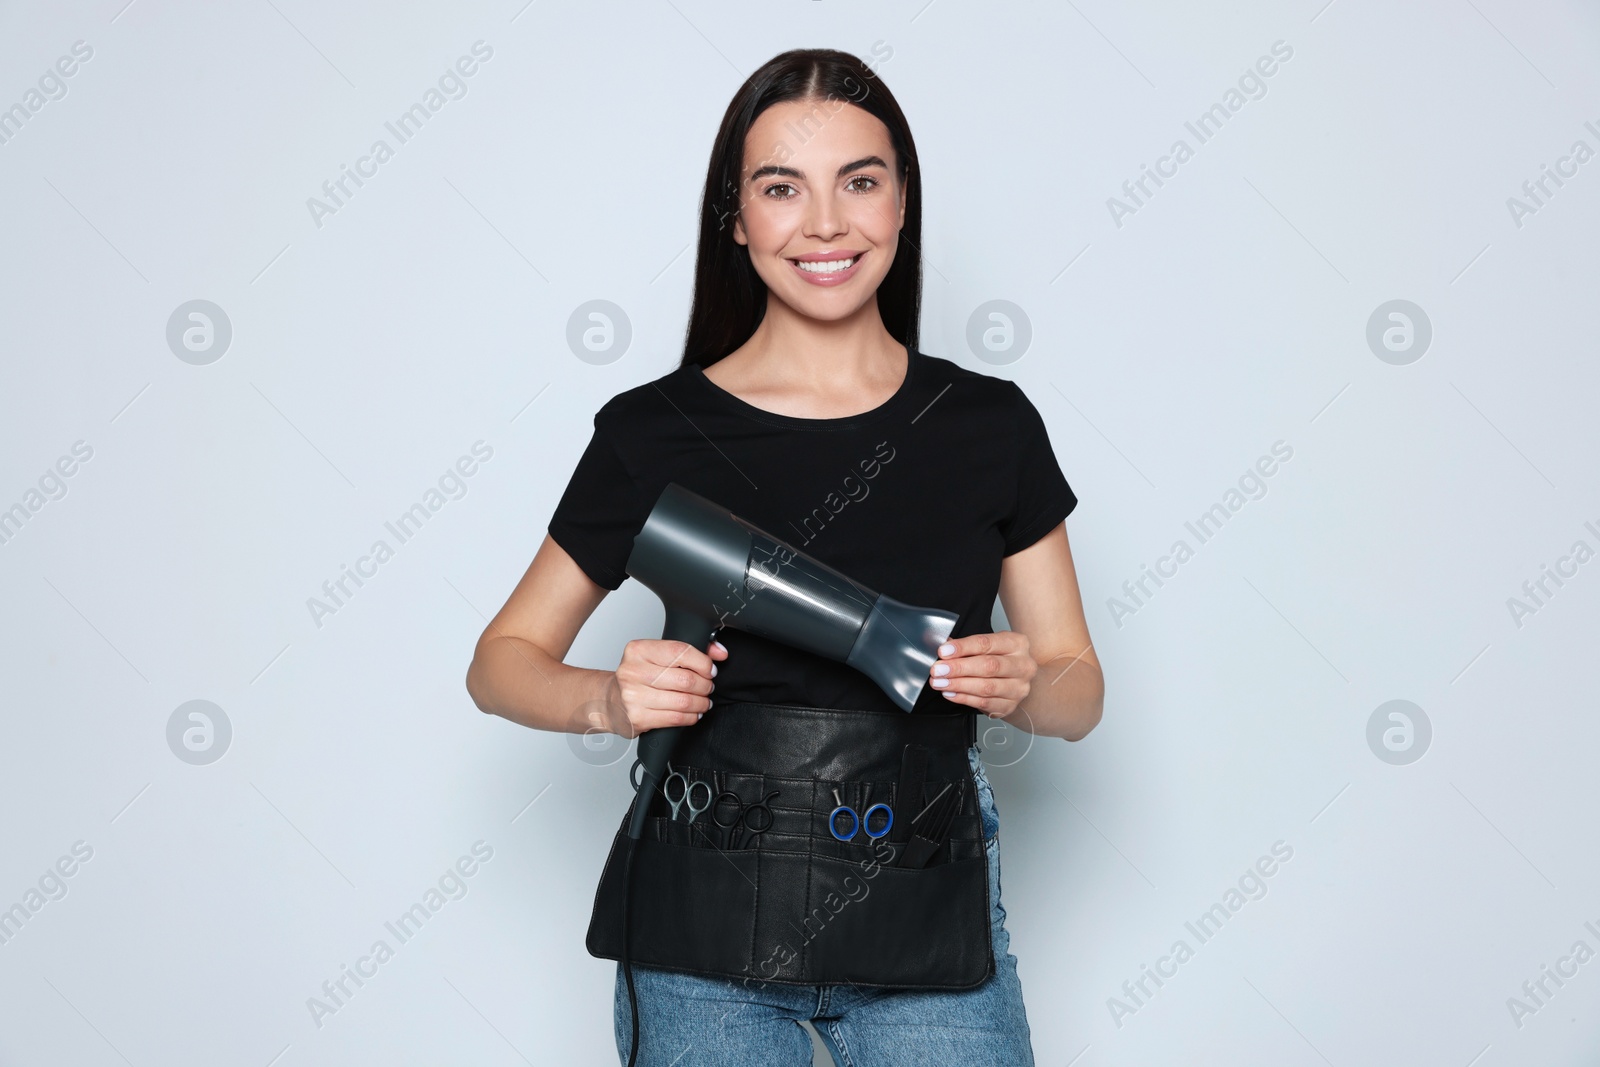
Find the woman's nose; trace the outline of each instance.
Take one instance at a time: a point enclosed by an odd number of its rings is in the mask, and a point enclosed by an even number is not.
[[[806,235],[817,239],[828,240],[838,236],[847,230],[842,212],[832,196],[819,196],[812,198],[805,222]]]

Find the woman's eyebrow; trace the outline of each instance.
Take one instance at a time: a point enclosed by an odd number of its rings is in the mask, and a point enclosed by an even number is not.
[[[753,182],[768,176],[789,177],[804,180],[805,174],[797,169],[779,165],[769,165],[757,169],[750,176],[748,180]],[[841,177],[852,171],[872,166],[888,169],[887,165],[882,158],[875,155],[870,155],[858,160],[850,162],[838,168],[836,177]]]

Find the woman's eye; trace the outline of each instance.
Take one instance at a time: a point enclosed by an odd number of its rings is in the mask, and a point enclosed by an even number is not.
[[[858,175],[850,180],[846,187],[854,188],[855,192],[866,192],[878,185],[877,179],[864,175]],[[866,188],[855,188],[856,182],[865,182],[869,184]]]
[[[778,183],[767,188],[764,195],[774,199],[788,199],[792,196],[794,187],[787,183]],[[774,190],[787,190],[790,192],[785,195],[773,196]]]

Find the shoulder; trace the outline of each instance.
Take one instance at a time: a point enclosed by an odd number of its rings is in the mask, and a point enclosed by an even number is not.
[[[960,385],[967,388],[992,390],[997,395],[1008,395],[1018,387],[1011,380],[968,368],[949,360],[918,351],[917,356],[919,373],[925,371],[929,376]]]
[[[967,368],[949,360],[919,352],[917,356],[917,370],[925,391],[935,395],[948,390],[965,405],[970,405],[987,415],[1014,417],[1027,414],[1033,407],[1026,395],[1014,381]]]
[[[632,437],[649,428],[655,421],[680,409],[690,399],[685,389],[688,375],[698,373],[694,366],[676,366],[664,374],[615,394],[598,409],[594,418],[596,428],[619,437]]]

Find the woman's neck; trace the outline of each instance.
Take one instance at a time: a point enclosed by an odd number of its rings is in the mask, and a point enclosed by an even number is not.
[[[729,390],[743,396],[743,390],[803,401],[807,396],[823,403],[835,398],[891,395],[906,375],[907,348],[888,333],[873,300],[848,319],[828,322],[801,316],[778,301],[770,300],[766,315],[749,340],[707,370],[707,376],[725,389],[730,382],[743,388]]]

